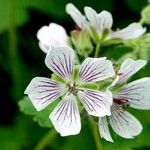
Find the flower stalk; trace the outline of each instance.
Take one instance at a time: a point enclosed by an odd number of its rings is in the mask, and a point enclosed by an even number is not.
[[[90,126],[92,131],[93,137],[95,142],[96,150],[103,150],[103,149],[100,139],[98,128],[97,124],[91,117],[89,118]]]
[[[94,58],[98,58],[100,50],[100,48],[101,44],[99,42],[96,46],[94,57]]]
[[[38,143],[35,147],[34,150],[45,150],[43,149],[47,147],[46,146],[50,145],[51,141],[54,141],[52,140],[56,137],[57,133],[54,129],[53,129],[49,131]]]

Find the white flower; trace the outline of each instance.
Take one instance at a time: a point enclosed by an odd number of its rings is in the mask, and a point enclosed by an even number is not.
[[[30,83],[24,93],[28,95],[35,108],[39,111],[43,109],[60,97],[62,99],[58,105],[50,115],[49,117],[57,131],[63,136],[78,134],[80,131],[81,126],[80,119],[79,111],[77,107],[77,99],[79,99],[87,111],[89,115],[101,117],[106,115],[110,115],[110,107],[112,104],[112,96],[111,92],[102,92],[95,90],[87,88],[83,88],[83,85],[88,84],[106,79],[115,75],[111,61],[107,60],[104,58],[89,58],[85,59],[80,68],[78,73],[76,77],[74,71],[75,60],[75,56],[74,51],[70,48],[66,46],[59,47],[51,47],[51,49],[48,53],[46,57],[45,62],[46,66],[56,75],[63,79],[66,83],[61,83],[48,78],[38,77],[34,78]]]
[[[66,7],[66,11],[73,19],[78,26],[82,29],[84,29],[90,26],[91,26],[95,27],[98,32],[102,33],[104,30],[105,29],[109,29],[110,31],[109,38],[114,38],[129,39],[133,39],[138,37],[144,34],[146,30],[146,28],[144,28],[138,23],[133,23],[128,26],[125,28],[121,30],[117,31],[112,31],[111,28],[113,24],[113,20],[112,16],[109,12],[105,11],[105,10],[99,13],[98,13],[90,7],[86,7],[84,8],[85,16],[83,16],[77,8],[71,3],[68,3]]]
[[[50,47],[53,46],[59,46],[68,45],[68,38],[67,34],[65,30],[62,26],[59,25],[54,23],[50,23],[49,26],[44,26],[39,29],[37,33],[37,37],[39,41],[39,46],[41,49],[42,50],[46,53],[47,53]]]
[[[112,115],[107,118],[108,117],[105,117],[99,118],[99,129],[101,137],[105,138],[107,140],[112,142],[113,141],[108,127],[108,122],[109,120],[111,126],[115,132],[119,135],[124,138],[133,138],[137,135],[141,133],[142,129],[142,125],[140,123],[136,118],[126,111],[126,108],[130,106],[130,107],[138,109],[150,109],[150,78],[146,77],[148,78],[143,78],[132,82],[122,86],[119,90],[118,92],[113,94],[113,104],[111,108],[111,113]],[[117,71],[117,76],[114,83],[112,84],[113,86],[118,85],[123,83],[130,77],[138,71],[146,64],[146,60],[137,60],[137,61],[130,59],[126,59],[121,66],[118,72]]]

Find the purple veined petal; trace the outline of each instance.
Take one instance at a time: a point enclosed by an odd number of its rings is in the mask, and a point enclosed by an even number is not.
[[[79,72],[78,82],[81,84],[84,83],[91,83],[99,81],[106,79],[115,75],[115,73],[113,69],[113,66],[111,62],[111,61],[105,59],[107,58],[86,58],[82,64]]]
[[[109,91],[104,93],[99,91],[94,91],[86,89],[83,89],[83,91],[78,91],[78,96],[86,110],[87,110],[88,114],[94,116],[98,117],[102,117],[108,115],[108,116],[111,115],[110,108],[110,107],[112,104],[112,93],[110,92]]]
[[[119,84],[124,82],[133,75],[137,72],[143,67],[145,66],[147,62],[145,61],[147,60],[140,60],[142,59],[136,60],[134,60],[129,58],[125,60],[122,64],[118,72],[117,71],[117,76],[118,74],[119,78],[117,82],[115,82],[115,84]]]
[[[95,10],[90,7],[85,7],[84,9],[86,16],[91,24],[93,26],[100,32],[101,32],[105,29],[111,29],[113,22],[112,16],[109,12],[105,11],[102,11],[102,12],[98,14]]]
[[[53,81],[47,78],[41,77],[36,77],[32,79],[30,83],[27,87],[24,93],[28,95],[32,103],[37,110],[38,111],[42,110],[43,109],[53,102],[55,100],[65,93],[65,85],[62,84],[55,81]]]
[[[99,130],[101,138],[103,138],[107,140],[108,141],[113,142],[113,140],[110,133],[107,120],[107,117],[103,117],[99,118]]]
[[[49,26],[44,26],[39,29],[37,33],[37,37],[40,43],[40,48],[46,53],[47,53],[49,48],[51,47],[49,46],[59,46],[68,45],[68,38],[67,34],[65,30],[62,26],[59,25],[54,23],[50,23]]]
[[[146,32],[146,28],[144,28],[138,23],[133,23],[131,24],[125,28],[121,30],[113,32],[110,34],[110,38],[115,38],[128,39],[132,39],[137,38],[142,35]]]
[[[84,29],[86,26],[87,28],[88,22],[85,17],[85,16],[81,14],[81,13],[72,3],[68,3],[66,6],[66,11],[72,18],[78,26],[82,29]]]
[[[60,46],[58,47],[51,47],[51,49],[48,53],[46,57],[45,62],[46,66],[55,74],[64,79],[67,81],[68,80],[70,80],[73,73],[73,68],[75,61],[75,55],[73,49],[70,48],[66,46]]]
[[[72,95],[66,95],[63,99],[54,110],[50,115],[49,118],[51,119],[52,123],[57,131],[58,132],[59,132],[61,136],[65,136],[74,135],[79,133],[81,129],[81,125],[80,116],[76,101],[75,96],[71,94]]]
[[[130,107],[132,107],[138,109],[150,109],[150,78],[146,77],[148,78],[143,78],[132,82],[124,86],[121,90],[116,96],[115,94],[115,98],[120,99],[125,99],[129,101],[130,103]]]
[[[124,138],[134,138],[134,136],[136,136],[141,133],[142,129],[142,126],[140,122],[132,115],[126,111],[121,111],[118,106],[114,104],[112,107],[112,112],[110,113],[112,113],[110,117],[109,116],[110,122],[110,124],[114,131],[120,136]]]

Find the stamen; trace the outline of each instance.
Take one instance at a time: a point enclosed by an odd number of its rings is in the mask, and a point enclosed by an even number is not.
[[[68,86],[69,96],[72,92],[72,94],[76,95],[79,90],[77,89],[77,85],[74,83],[73,85],[69,84],[66,86]]]
[[[77,25],[75,25],[75,30],[78,32],[82,31],[81,30],[81,28]]]
[[[117,75],[121,76],[123,73],[119,72],[117,72]]]
[[[130,105],[130,102],[128,100],[124,99],[113,99],[113,102],[117,104],[119,107],[121,111],[125,111]]]

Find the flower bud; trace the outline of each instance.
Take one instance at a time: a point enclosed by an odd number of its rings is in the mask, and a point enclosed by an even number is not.
[[[145,7],[142,12],[142,21],[147,24],[150,24],[150,5],[149,5]]]
[[[93,47],[89,33],[86,31],[79,31],[81,32],[77,31],[72,31],[71,34],[71,40],[77,51],[80,56],[82,56],[86,57],[92,52],[93,48]]]

